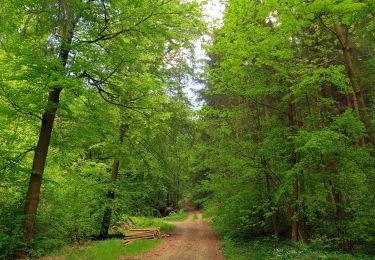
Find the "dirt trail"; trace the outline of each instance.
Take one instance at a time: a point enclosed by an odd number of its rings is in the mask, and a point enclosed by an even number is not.
[[[224,260],[218,249],[218,239],[214,232],[207,224],[203,222],[201,212],[197,211],[189,211],[188,219],[183,222],[170,222],[177,226],[176,230],[172,233],[170,237],[164,238],[162,243],[155,250],[138,256],[120,258],[123,260],[179,260]],[[194,220],[192,219],[195,214],[197,215],[198,219]]]

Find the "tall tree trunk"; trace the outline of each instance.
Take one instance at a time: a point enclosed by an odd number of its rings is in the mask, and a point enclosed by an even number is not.
[[[354,93],[352,92],[348,93],[348,91],[345,92],[346,100],[346,107],[354,109],[354,110],[358,115],[359,113],[358,104]],[[366,144],[365,139],[364,137],[360,137],[358,140],[358,141],[357,145],[360,146],[364,147]],[[351,99],[351,97],[353,99],[353,103]]]
[[[343,29],[342,25],[338,23],[335,23],[334,28],[337,36],[342,46],[342,50],[346,69],[354,94],[354,101],[358,107],[360,117],[366,128],[369,140],[375,146],[375,135],[370,116],[369,116],[366,105],[364,99],[362,89],[360,85],[358,80],[358,76],[352,62],[352,56],[351,52],[352,48],[350,43],[348,39],[348,35],[345,35]]]
[[[64,87],[56,87],[49,92],[47,105],[42,116],[42,120],[37,145],[35,150],[31,173],[28,186],[25,202],[24,213],[25,213],[24,232],[24,242],[28,247],[33,237],[37,212],[39,202],[41,185],[46,161],[55,118],[59,103],[60,94]],[[71,19],[64,20],[63,26],[70,29],[65,31],[61,48],[59,53],[59,57],[63,66],[66,67],[70,51],[70,45],[73,39],[74,29],[78,19],[72,16]],[[65,12],[63,6],[61,12]],[[20,256],[24,253],[20,252]]]
[[[305,233],[302,227],[300,227],[298,218],[299,208],[298,204],[299,196],[299,181],[298,176],[296,173],[293,182],[293,193],[292,206],[290,211],[291,213],[291,240],[295,242],[304,240],[303,234]],[[298,126],[297,123],[297,114],[294,95],[291,92],[290,97],[290,104],[289,119],[290,125],[293,129],[295,132]],[[297,156],[293,148],[291,156],[291,162],[292,168],[297,162]],[[302,228],[302,230],[299,229]]]
[[[274,207],[272,196],[271,182],[272,178],[271,174],[265,169],[264,171],[266,183],[268,202],[269,202],[269,209],[272,213],[272,224],[274,233],[276,240],[276,246],[278,246],[279,228],[279,217],[277,212],[275,212]],[[265,168],[266,166],[267,162],[264,160],[262,160],[262,163]]]
[[[346,220],[346,210],[343,204],[343,195],[341,191],[335,188],[331,180],[326,181],[326,187],[331,190],[331,194],[329,194],[329,200],[328,202],[332,203],[333,201],[336,209],[334,215],[335,213],[335,221],[337,226],[338,238],[340,239],[339,244],[340,249],[345,251],[350,252],[352,248],[352,241],[348,240],[346,237],[345,218]],[[334,178],[338,178],[339,173],[336,161],[329,161],[325,167],[327,171],[332,172]]]
[[[32,168],[31,176],[30,176],[24,212],[25,212],[26,218],[24,226],[25,230],[24,240],[26,244],[30,243],[33,237],[36,215],[39,202],[40,190],[42,181],[42,177],[44,170],[51,136],[55,117],[57,109],[59,102],[59,96],[62,88],[57,88],[49,92],[48,103],[47,108],[46,108],[42,118],[42,122],[38,142],[35,151]]]
[[[63,88],[61,86],[50,91],[48,97],[48,103],[43,114],[41,126],[38,139],[38,142],[35,150],[31,173],[29,181],[24,210],[25,216],[25,220],[24,227],[25,231],[24,238],[24,242],[29,245],[33,237],[37,211],[39,202],[40,192],[45,165],[46,161],[55,118],[59,103],[60,94]],[[64,49],[60,53],[60,57],[65,67],[68,59],[69,51]]]
[[[107,239],[108,237],[109,228],[111,220],[112,210],[111,204],[105,208],[105,210],[103,216],[100,233],[99,237],[102,239]],[[114,185],[118,177],[120,163],[119,159],[117,154],[113,162],[111,173],[111,179],[112,185]],[[125,126],[126,125],[122,124],[119,127],[119,144],[121,145],[123,142],[124,137],[125,133]],[[112,187],[108,190],[107,194],[107,198],[110,200],[110,204],[114,197],[115,197],[115,193],[113,189],[113,187]]]
[[[269,209],[272,213],[272,223],[274,234],[276,239],[275,242],[276,246],[278,246],[279,228],[279,219],[278,212],[274,210],[274,205],[272,195],[272,190],[271,186],[273,179],[272,173],[267,170],[267,162],[263,157],[262,159],[262,163],[264,171],[265,177],[268,196],[269,205]],[[266,95],[264,98],[264,111],[265,119],[268,120],[271,116],[271,112],[269,108],[271,104],[270,97]]]
[[[296,216],[298,211],[298,207],[297,203],[298,199],[298,178],[296,175],[294,180],[293,187],[293,203],[291,211],[291,235],[291,240],[297,243],[299,235],[298,224],[297,216]]]
[[[341,191],[337,190],[332,186],[332,192],[334,195],[334,199],[336,207],[336,214],[338,229],[338,235],[340,239],[339,246],[340,249],[347,252],[351,252],[352,250],[352,241],[350,241],[347,237],[345,223],[346,215],[346,211],[344,206],[343,205],[343,196]]]

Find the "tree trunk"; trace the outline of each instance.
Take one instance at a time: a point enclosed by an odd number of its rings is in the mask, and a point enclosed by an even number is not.
[[[294,180],[293,189],[293,205],[291,211],[291,226],[292,224],[291,231],[291,240],[295,242],[299,241],[298,240],[298,223],[296,215],[298,211],[297,203],[298,197],[298,180],[297,175]]]
[[[340,239],[339,246],[340,249],[346,252],[351,252],[352,250],[352,241],[351,241],[347,238],[346,231],[345,223],[346,213],[345,207],[343,205],[343,197],[342,192],[337,190],[333,187],[332,186],[332,191],[334,195],[334,199],[336,207],[336,213],[338,228],[338,235]]]
[[[331,180],[328,180],[326,186],[326,187],[331,189],[331,193],[329,197],[329,201],[331,204],[334,200],[335,209],[336,207],[335,214],[335,221],[337,226],[338,238],[340,239],[339,244],[339,248],[347,252],[350,252],[352,248],[352,241],[348,240],[346,236],[345,220],[346,218],[346,210],[343,204],[343,195],[341,191],[335,188]],[[337,165],[334,161],[329,161],[326,166],[326,170],[333,173],[333,178],[338,178],[339,173]]]
[[[60,94],[64,87],[58,87],[53,89],[49,92],[47,105],[42,116],[42,121],[37,144],[34,155],[31,175],[29,181],[24,210],[25,215],[24,230],[24,241],[27,247],[28,247],[33,237],[37,212],[39,201],[41,185],[50,142],[52,132],[56,114],[58,107]],[[68,60],[70,49],[70,45],[73,39],[74,29],[78,19],[72,19],[71,22],[70,30],[66,31],[66,35],[63,37],[63,43],[59,53],[59,57],[63,66],[66,67]],[[65,22],[70,23],[67,19]]]
[[[353,65],[352,60],[351,50],[352,48],[350,43],[349,43],[347,35],[344,35],[343,29],[341,24],[336,23],[334,27],[335,29],[336,35],[340,41],[342,48],[343,55],[346,69],[354,94],[354,101],[358,107],[360,117],[366,128],[369,140],[372,145],[375,145],[375,135],[370,116],[369,116],[366,105],[364,99],[361,87],[358,80],[358,76]]]
[[[57,109],[59,102],[59,96],[62,88],[57,88],[49,92],[48,103],[47,108],[46,108],[42,118],[42,122],[38,142],[35,151],[32,168],[32,171],[29,182],[24,212],[25,212],[26,218],[24,226],[25,230],[24,240],[26,244],[30,243],[33,237],[36,215],[39,201],[40,191],[42,181],[42,177],[44,170],[51,136],[55,117]]]
[[[268,196],[269,205],[269,209],[272,213],[272,223],[274,234],[276,239],[275,241],[276,247],[278,246],[279,228],[279,219],[278,212],[274,212],[274,205],[272,196],[272,192],[271,183],[273,179],[272,173],[270,173],[267,169],[267,162],[263,157],[262,159],[262,163],[264,171],[265,177]],[[264,111],[265,119],[268,120],[271,116],[271,112],[269,108],[271,104],[270,97],[266,95],[264,98]]]
[[[299,183],[298,176],[296,173],[294,179],[293,183],[293,187],[292,206],[290,210],[291,214],[291,240],[295,242],[300,241],[298,240],[303,240],[303,236],[301,234],[305,233],[304,232],[303,230],[299,230],[299,222],[297,217],[299,210],[298,204],[299,196]],[[294,95],[291,92],[290,97],[290,104],[289,119],[290,125],[293,129],[294,132],[297,128],[297,116],[296,107],[294,103],[295,101]],[[297,160],[297,156],[294,151],[294,149],[292,150],[291,159],[291,163],[292,167],[296,164]]]
[[[112,211],[112,207],[108,205],[105,209],[103,216],[100,233],[99,237],[102,239],[107,239],[108,237],[109,228],[111,220]],[[117,154],[116,157],[113,162],[111,174],[111,180],[113,186],[116,181],[118,176],[120,163]],[[125,125],[121,124],[119,128],[119,144],[121,145],[123,142],[124,137],[125,133]],[[107,193],[107,197],[111,203],[115,196],[115,193],[113,187],[109,189]]]
[[[265,169],[264,173],[265,175],[266,185],[269,205],[269,209],[272,213],[272,224],[274,233],[276,240],[276,246],[278,246],[279,228],[279,219],[278,214],[274,209],[274,205],[272,197],[271,181],[272,177],[269,172]],[[264,159],[262,163],[265,168],[266,162]]]

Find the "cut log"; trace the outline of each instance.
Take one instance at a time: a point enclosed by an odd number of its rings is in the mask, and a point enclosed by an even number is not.
[[[123,243],[125,245],[131,244],[134,240],[124,240]]]
[[[156,237],[154,236],[136,236],[132,237],[125,237],[125,240],[129,240],[140,239],[156,239]]]
[[[126,234],[125,237],[134,236],[147,236],[151,235],[155,236],[159,234],[151,233],[128,233],[130,234]]]
[[[141,231],[135,230],[137,231],[131,230],[129,230],[128,233],[159,233],[159,231],[157,230],[149,230]]]
[[[125,241],[130,240],[132,241],[138,239],[155,239],[160,237],[160,228],[137,228],[135,229],[130,229],[126,235],[124,236]]]
[[[160,228],[139,228],[135,229],[129,229],[129,231],[159,231],[160,233]]]
[[[130,235],[126,235],[125,238],[128,237],[141,237],[150,236],[154,236],[154,237],[157,235],[153,234],[128,234]]]

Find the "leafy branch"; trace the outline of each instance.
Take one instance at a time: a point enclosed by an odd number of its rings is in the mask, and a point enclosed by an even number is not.
[[[4,101],[8,102],[14,109],[15,111],[19,113],[30,117],[34,117],[40,120],[42,120],[42,117],[29,111],[25,111],[18,105],[14,101],[9,98],[3,86],[0,86],[1,89],[4,94],[5,95],[2,95]]]
[[[20,161],[30,152],[35,151],[35,146],[31,147],[21,153],[14,158],[12,158],[8,159],[9,162],[4,165],[1,169],[1,171],[5,170],[11,166],[11,165],[16,164]]]

